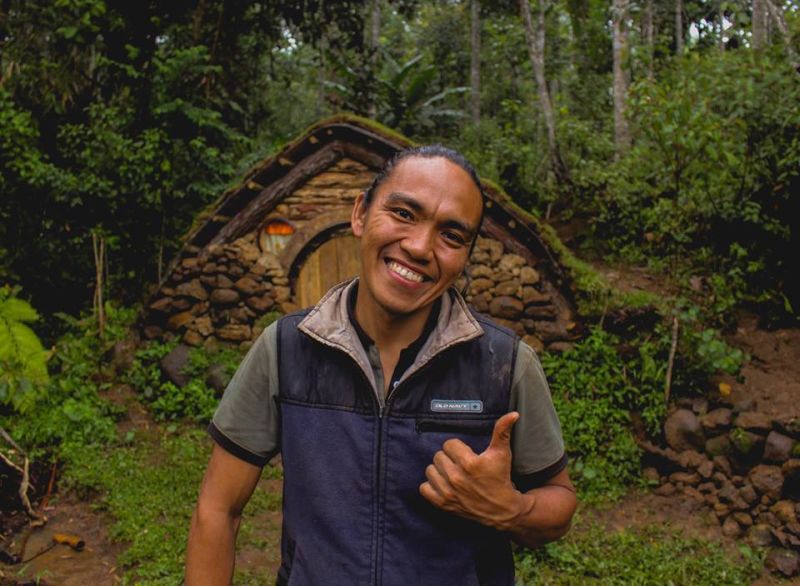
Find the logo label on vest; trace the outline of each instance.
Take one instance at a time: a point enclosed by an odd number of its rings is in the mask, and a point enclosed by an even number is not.
[[[431,402],[431,411],[438,412],[483,412],[483,401],[479,400],[451,400],[433,399]]]

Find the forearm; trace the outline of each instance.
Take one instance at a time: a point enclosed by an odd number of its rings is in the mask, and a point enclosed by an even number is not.
[[[232,583],[235,552],[235,540],[239,525],[240,517],[218,511],[204,511],[198,506],[193,515],[188,540],[186,564],[186,586],[227,586]]]
[[[573,487],[554,484],[550,484],[531,490],[526,493],[518,493],[518,513],[504,526],[499,528],[510,533],[515,542],[532,549],[537,548],[566,534],[569,529],[574,512],[577,505],[577,498]]]

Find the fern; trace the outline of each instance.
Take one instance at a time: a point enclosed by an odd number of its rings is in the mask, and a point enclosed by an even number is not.
[[[0,404],[9,404],[19,411],[23,411],[32,402],[35,389],[48,381],[47,361],[48,355],[37,335],[26,323],[38,321],[39,315],[29,303],[16,297],[17,290],[4,285],[0,290]]]

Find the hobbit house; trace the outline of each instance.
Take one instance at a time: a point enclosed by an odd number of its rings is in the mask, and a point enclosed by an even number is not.
[[[144,335],[150,339],[181,339],[185,344],[196,346],[221,343],[249,345],[276,312],[287,313],[316,303],[329,287],[359,273],[358,244],[350,229],[350,214],[355,197],[369,186],[374,175],[395,152],[411,145],[409,140],[362,118],[339,116],[320,122],[274,156],[254,167],[241,184],[227,191],[206,215],[200,216],[148,306],[144,318]],[[564,272],[540,234],[535,219],[515,206],[502,190],[484,182],[487,197],[484,223],[470,261],[467,300],[474,308],[516,331],[537,350],[547,347],[557,349],[573,337],[574,311]]]

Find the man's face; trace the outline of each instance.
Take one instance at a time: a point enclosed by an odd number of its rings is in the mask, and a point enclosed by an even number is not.
[[[413,156],[399,162],[391,173],[377,189],[372,202],[366,208],[362,194],[357,200],[352,215],[353,234],[361,240],[361,282],[365,287],[359,289],[359,296],[366,294],[364,301],[377,306],[392,315],[408,315],[425,310],[452,285],[461,274],[468,259],[471,241],[475,238],[481,215],[482,196],[467,172],[443,157],[427,158]]]

